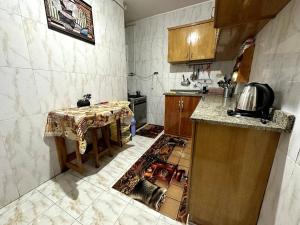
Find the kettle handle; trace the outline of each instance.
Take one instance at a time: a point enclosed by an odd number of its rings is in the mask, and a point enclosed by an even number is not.
[[[270,86],[268,84],[264,84],[256,83],[256,86],[260,88],[261,89],[262,89],[264,97],[263,95],[263,103],[261,107],[257,108],[257,111],[263,111],[267,108],[270,108],[272,105],[274,101],[274,93]]]

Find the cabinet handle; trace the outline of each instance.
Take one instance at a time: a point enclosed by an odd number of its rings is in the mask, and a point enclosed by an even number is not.
[[[179,100],[178,103],[178,109],[180,113],[181,110],[181,100]]]
[[[193,53],[191,53],[191,60],[193,57]]]

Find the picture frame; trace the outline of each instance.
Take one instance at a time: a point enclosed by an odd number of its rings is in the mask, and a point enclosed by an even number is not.
[[[95,44],[95,39],[93,19],[92,6],[82,0],[44,0],[45,6],[46,16],[47,18],[48,28],[68,35],[78,39],[82,40],[91,44]]]

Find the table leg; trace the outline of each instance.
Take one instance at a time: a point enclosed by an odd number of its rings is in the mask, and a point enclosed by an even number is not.
[[[66,148],[65,139],[62,137],[55,137],[55,141],[57,153],[60,165],[61,171],[62,172],[66,171],[67,169],[66,163],[67,157],[67,152]]]
[[[109,125],[105,125],[107,126],[101,127],[102,134],[106,145],[108,149],[109,156],[113,156],[111,148],[109,133]]]
[[[84,171],[84,169],[81,156],[79,149],[79,142],[76,143],[76,152],[75,150],[76,156],[76,164],[73,163],[67,159],[67,151],[65,141],[66,140],[62,137],[55,137],[55,141],[57,150],[58,157],[60,165],[61,171],[62,172],[66,171],[68,168],[71,169],[72,169],[82,174]]]
[[[93,145],[93,149],[95,160],[95,164],[96,168],[99,168],[100,166],[99,159],[98,144],[98,136],[97,129],[92,129],[92,137]]]
[[[84,171],[82,160],[81,154],[79,150],[79,142],[77,142],[76,145],[76,156],[78,171],[79,173],[83,173]]]

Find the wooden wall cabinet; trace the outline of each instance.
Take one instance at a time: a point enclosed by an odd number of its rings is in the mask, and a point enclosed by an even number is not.
[[[168,39],[169,37],[168,46],[168,50],[169,48],[168,55],[168,62],[174,62],[172,63],[189,61],[189,56],[190,46],[188,42],[188,38],[190,34],[190,27],[184,27],[179,29],[169,30],[169,34]]]
[[[192,122],[190,118],[200,100],[200,96],[165,96],[165,120],[164,124],[165,128],[165,133],[168,134],[178,136],[187,137],[191,137],[192,133]]]
[[[168,45],[168,63],[182,63],[192,61],[211,60],[215,58],[216,41],[217,37],[217,31],[214,27],[214,23],[213,20],[209,20],[177,27],[169,28]]]
[[[236,1],[228,0],[215,0],[215,27],[221,28],[222,27],[229,27],[261,20],[274,18],[278,12],[282,10],[286,4],[290,2],[290,0],[241,0]]]
[[[228,60],[232,60],[237,57],[240,47],[245,40],[250,37],[255,37],[258,32],[288,4],[291,0],[240,0],[236,1],[228,0],[215,0],[215,12],[214,19],[215,27],[220,29],[216,51],[216,60],[221,61]]]

